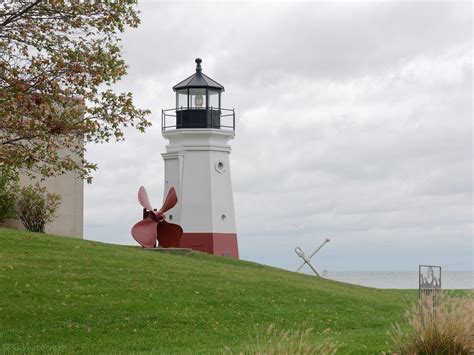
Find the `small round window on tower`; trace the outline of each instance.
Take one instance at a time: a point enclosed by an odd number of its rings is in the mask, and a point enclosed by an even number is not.
[[[221,173],[225,172],[225,166],[224,162],[223,162],[219,160],[219,161],[216,162],[215,168],[217,172]]]
[[[224,214],[223,213],[221,217],[222,221],[225,221],[226,219],[226,215]]]

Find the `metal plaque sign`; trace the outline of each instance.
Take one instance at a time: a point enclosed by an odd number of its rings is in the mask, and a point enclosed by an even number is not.
[[[421,298],[422,296],[429,295],[440,292],[442,287],[441,278],[442,273],[441,272],[441,266],[427,265],[419,265],[419,297]]]

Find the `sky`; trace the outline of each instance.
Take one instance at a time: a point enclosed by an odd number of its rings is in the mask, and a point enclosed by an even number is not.
[[[313,259],[317,268],[332,271],[364,271],[417,270],[419,264],[443,265],[444,270],[473,270],[472,185],[472,4],[468,2],[224,2],[139,2],[141,25],[122,35],[123,56],[129,66],[128,75],[116,86],[116,90],[133,92],[137,106],[151,109],[153,126],[143,134],[128,129],[126,142],[88,146],[88,159],[100,165],[92,184],[85,186],[85,238],[119,244],[135,244],[129,230],[141,217],[141,208],[136,199],[138,187],[144,184],[153,203],[159,205],[163,199],[164,167],[161,153],[165,151],[166,140],[161,135],[161,109],[175,107],[175,97],[171,87],[195,72],[194,58],[201,57],[203,72],[225,86],[221,106],[236,109],[236,133],[230,158],[240,258],[292,270],[301,262],[293,250],[298,246],[309,254],[327,237],[332,240]]]

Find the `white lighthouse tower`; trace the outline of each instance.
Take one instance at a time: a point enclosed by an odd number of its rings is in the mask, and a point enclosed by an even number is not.
[[[180,241],[180,246],[213,254],[238,258],[238,249],[229,157],[231,149],[227,142],[235,136],[235,110],[221,108],[221,94],[224,90],[223,86],[202,73],[201,64],[199,57],[196,61],[196,73],[174,86],[173,89],[176,93],[176,108],[162,111],[162,135],[170,142],[166,147],[166,153],[162,154],[165,164],[165,192],[174,186],[178,196],[178,204],[165,214],[170,222],[178,224],[183,228],[183,235]]]

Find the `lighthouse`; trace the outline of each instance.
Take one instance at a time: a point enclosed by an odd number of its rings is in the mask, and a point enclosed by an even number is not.
[[[237,239],[230,165],[229,157],[231,150],[229,142],[235,135],[235,109],[226,109],[221,106],[221,97],[224,90],[223,86],[203,73],[201,66],[202,60],[197,57],[195,73],[174,86],[173,90],[176,94],[176,107],[162,111],[162,136],[169,141],[163,154],[165,173],[165,192],[174,186],[179,202],[170,210],[166,212],[166,219],[181,226],[184,231],[180,241],[180,247],[233,258],[239,258]]]

